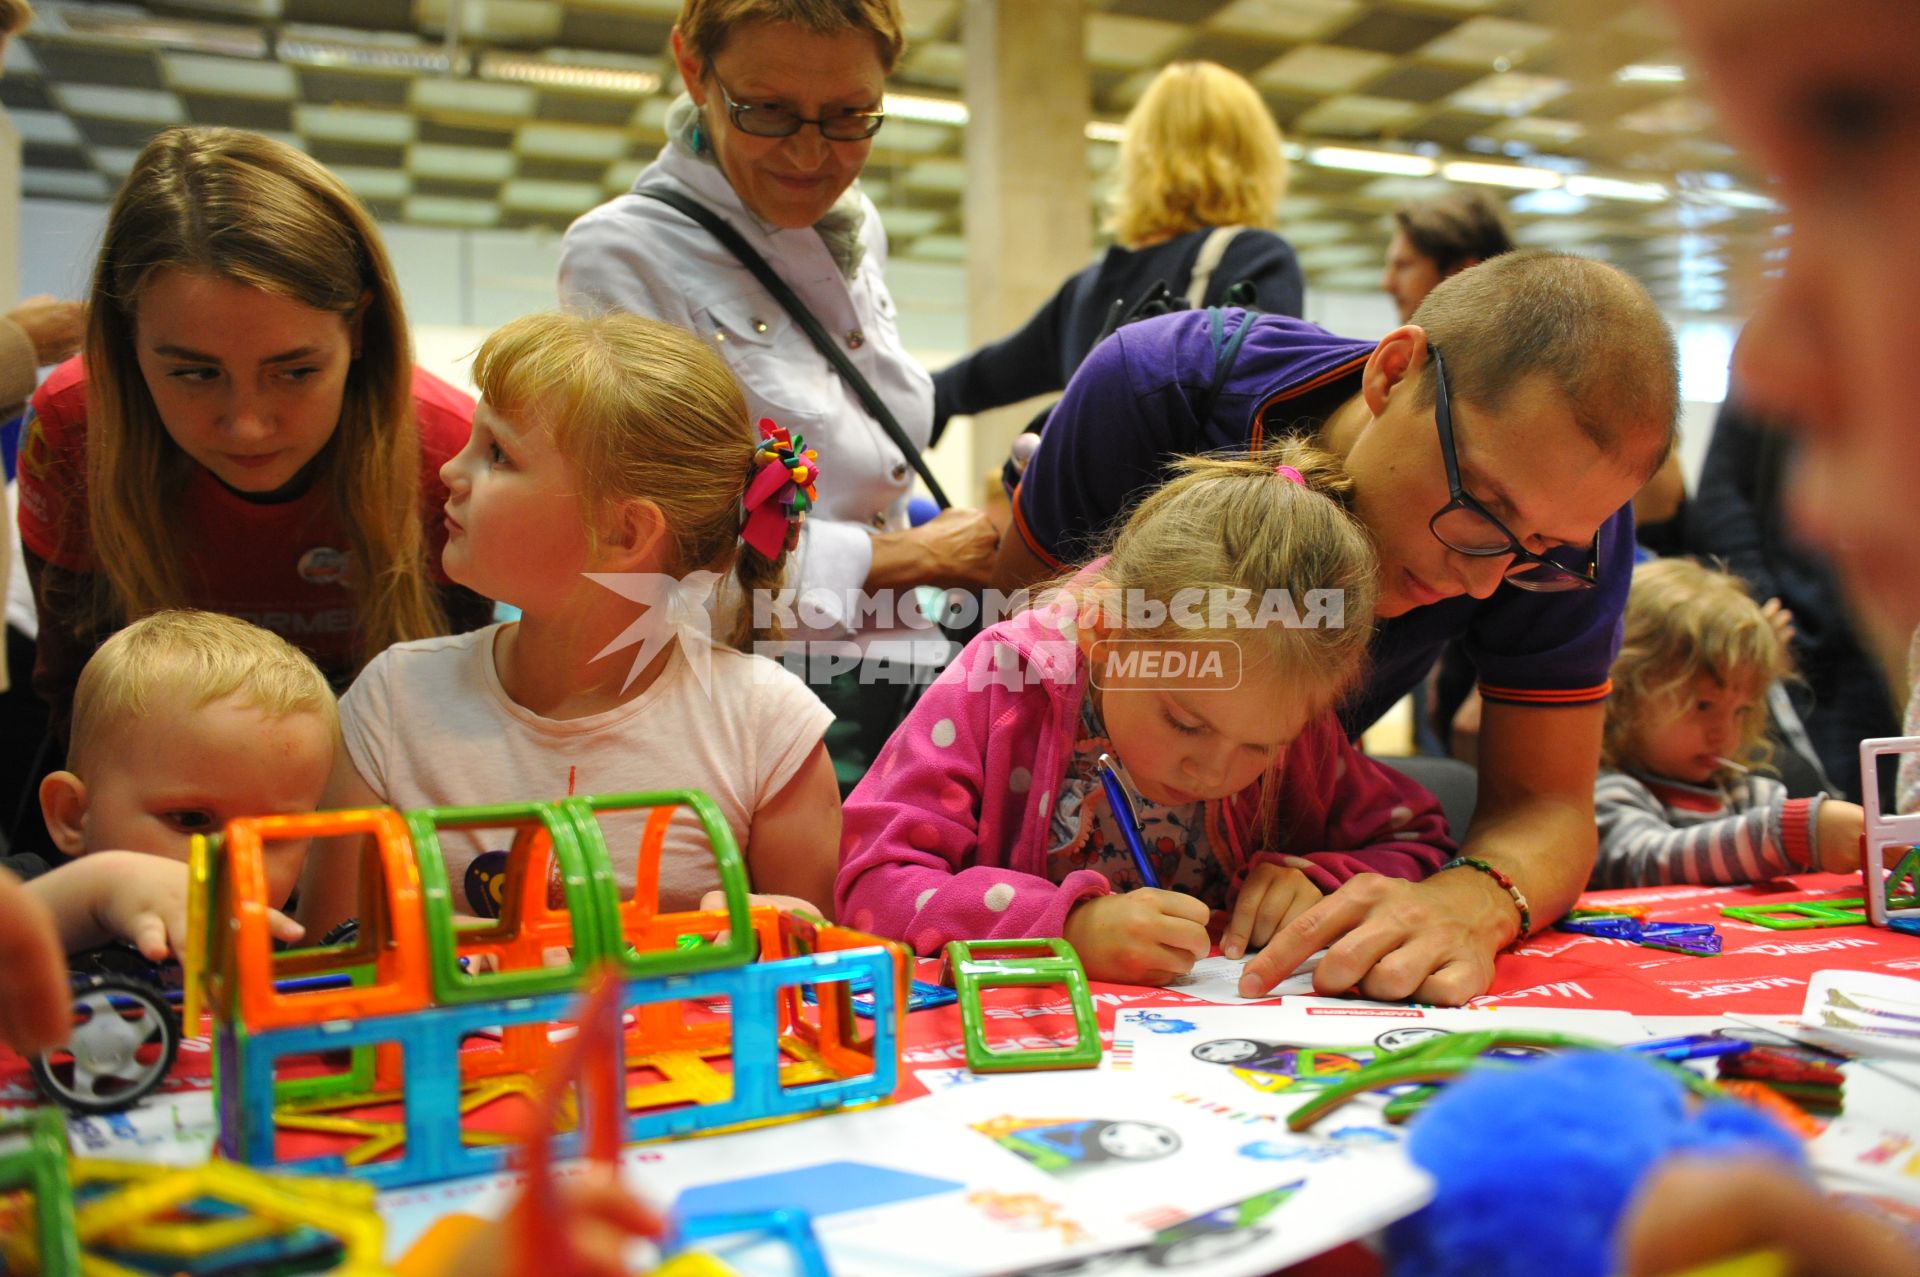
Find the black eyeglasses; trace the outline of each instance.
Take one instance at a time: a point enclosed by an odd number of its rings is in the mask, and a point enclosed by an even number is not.
[[[735,100],[709,64],[708,70],[719,90],[733,124],[744,133],[758,137],[783,138],[796,134],[803,125],[813,124],[827,140],[842,142],[862,141],[875,135],[885,121],[885,113],[877,111],[853,111],[816,119],[808,119],[782,107],[743,104]]]
[[[1433,535],[1451,550],[1472,557],[1513,557],[1504,578],[1517,587],[1538,592],[1553,592],[1592,588],[1596,585],[1596,547],[1566,547],[1541,555],[1528,551],[1505,525],[1462,488],[1451,415],[1448,381],[1439,350],[1429,344],[1436,377],[1436,422],[1451,500],[1428,521]]]

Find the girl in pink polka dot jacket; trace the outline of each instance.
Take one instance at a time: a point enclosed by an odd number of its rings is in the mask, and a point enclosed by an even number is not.
[[[1065,936],[1095,980],[1158,985],[1183,975],[1219,935],[1224,953],[1239,958],[1348,877],[1364,872],[1421,879],[1453,855],[1441,810],[1427,790],[1368,759],[1349,743],[1332,709],[1365,668],[1378,566],[1364,532],[1346,510],[1350,482],[1336,460],[1296,441],[1254,456],[1187,458],[1178,477],[1143,500],[1104,557],[1058,585],[1031,610],[984,630],[934,684],[893,736],[846,804],[836,915],[854,927],[904,939],[926,955],[953,939]],[[1145,886],[1105,797],[1097,760],[1113,754],[1135,784],[1143,841],[1161,887]]]

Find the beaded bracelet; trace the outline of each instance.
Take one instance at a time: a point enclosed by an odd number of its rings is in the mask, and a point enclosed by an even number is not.
[[[1507,875],[1486,861],[1475,857],[1458,856],[1441,866],[1439,872],[1460,867],[1472,868],[1492,878],[1496,884],[1507,892],[1519,911],[1520,929],[1509,947],[1523,943],[1531,933],[1531,915],[1528,903],[1524,895]]]

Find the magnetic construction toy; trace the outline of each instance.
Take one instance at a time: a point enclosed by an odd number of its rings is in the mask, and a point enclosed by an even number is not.
[[[895,1089],[910,956],[900,945],[769,907],[748,908],[744,865],[722,817],[705,795],[684,790],[406,813],[377,809],[233,820],[220,837],[196,839],[191,859],[185,1021],[211,1012],[221,1151],[252,1166],[347,1171],[387,1188],[501,1170],[535,1090],[534,1076],[578,1027],[570,1008],[593,972],[606,965],[619,983],[623,1142],[750,1125],[889,1098]],[[263,846],[272,841],[362,835],[358,934],[350,943],[275,952],[268,931]],[[448,831],[514,831],[498,920],[456,919],[440,838]],[[660,914],[656,887],[667,827],[682,808],[702,825],[720,874],[725,909]],[[646,809],[633,897],[623,900],[607,854],[600,817]],[[851,1010],[849,987],[857,979],[872,987],[875,1015],[866,1029]],[[557,1113],[556,1155],[571,1156],[580,1140],[570,1113]]]
[[[1073,949],[1062,939],[1012,939],[949,942],[945,950],[942,982],[952,984],[961,1011],[966,1059],[970,1070],[981,1073],[1047,1069],[1097,1068],[1102,1050],[1095,1013],[1083,969]],[[1061,986],[1068,996],[1076,1028],[1076,1040],[1064,1046],[1033,1049],[995,1049],[988,1047],[980,994],[986,988],[1010,986]]]
[[[1623,940],[1649,948],[1707,956],[1721,953],[1722,938],[1712,925],[1703,923],[1658,922],[1648,918],[1644,909],[1636,906],[1607,909],[1573,909],[1555,927],[1559,930]]]
[[[1567,1050],[1611,1050],[1607,1043],[1571,1035],[1530,1030],[1479,1030],[1429,1038],[1383,1055],[1295,1109],[1287,1118],[1289,1128],[1297,1132],[1308,1129],[1329,1113],[1365,1093],[1405,1086],[1414,1088],[1390,1098],[1383,1112],[1388,1121],[1401,1122],[1413,1114],[1436,1093],[1439,1085],[1475,1067],[1525,1067],[1513,1058],[1515,1054]],[[1690,1071],[1655,1058],[1654,1062],[1668,1068],[1698,1095],[1718,1095],[1714,1085]]]
[[[279,1273],[337,1272],[354,1277],[388,1277],[382,1261],[383,1228],[373,1209],[374,1187],[356,1180],[266,1174],[220,1160],[189,1168],[68,1157],[65,1122],[58,1110],[43,1108],[14,1123],[0,1125],[0,1271],[66,1277],[127,1277],[143,1274]]]

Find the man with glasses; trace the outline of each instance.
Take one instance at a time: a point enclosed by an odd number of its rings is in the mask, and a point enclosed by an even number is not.
[[[1249,966],[1245,992],[1264,991],[1316,949],[1334,946],[1315,974],[1319,991],[1458,1004],[1488,988],[1497,951],[1556,919],[1583,889],[1597,849],[1592,802],[1608,685],[1633,559],[1630,498],[1669,454],[1679,404],[1674,340],[1644,289],[1610,266],[1566,255],[1529,251],[1505,255],[1442,282],[1407,323],[1376,343],[1353,341],[1289,317],[1227,313],[1226,336],[1251,323],[1204,422],[1194,413],[1223,369],[1209,314],[1187,311],[1122,328],[1084,362],[1054,413],[1015,495],[1015,530],[1002,544],[995,585],[1005,589],[1035,581],[1095,552],[1108,526],[1183,453],[1258,447],[1286,436],[1309,435],[1343,459],[1353,478],[1353,511],[1372,533],[1382,563],[1371,676],[1342,712],[1355,736],[1420,683],[1447,640],[1462,636],[1486,699],[1477,808],[1462,850],[1471,863],[1414,884],[1360,876],[1295,921]]]

